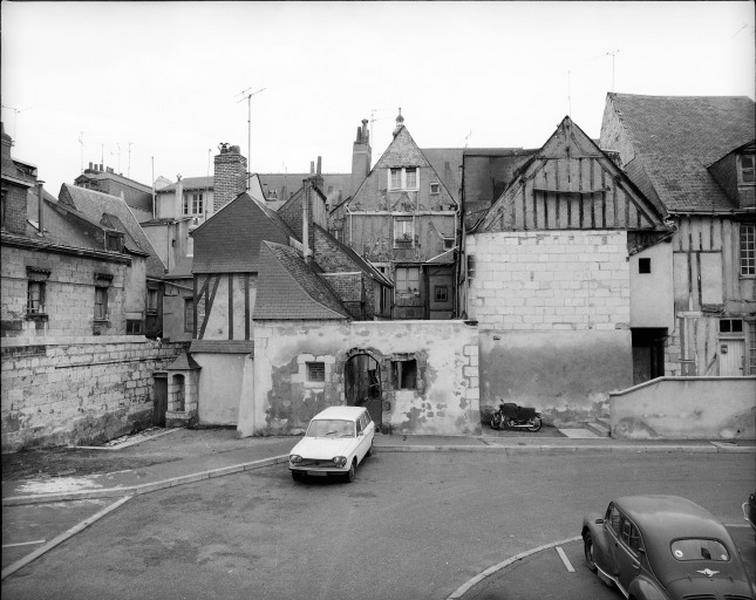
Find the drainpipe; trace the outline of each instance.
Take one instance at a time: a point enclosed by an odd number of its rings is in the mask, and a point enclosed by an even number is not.
[[[38,204],[38,225],[39,233],[42,234],[43,232],[43,185],[45,182],[41,180],[37,180],[36,184],[37,188]]]
[[[302,214],[302,235],[303,257],[306,264],[310,265],[311,255],[309,245],[309,238],[308,207],[310,199],[311,179],[307,179],[303,180],[303,189]]]

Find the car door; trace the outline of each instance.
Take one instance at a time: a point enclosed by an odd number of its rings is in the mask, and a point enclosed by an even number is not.
[[[639,550],[641,546],[641,538],[639,530],[636,526],[624,513],[621,518],[620,531],[620,535],[615,544],[615,560],[617,567],[617,581],[621,590],[626,596],[631,582],[641,573],[642,567],[642,557]]]
[[[367,411],[361,414],[358,420],[358,428],[359,450],[358,452],[359,460],[362,461],[369,450],[371,440],[370,435],[369,420]]]

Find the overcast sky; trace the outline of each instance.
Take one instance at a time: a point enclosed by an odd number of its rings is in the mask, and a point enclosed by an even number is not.
[[[311,161],[322,155],[324,172],[350,172],[352,141],[362,118],[372,119],[373,160],[377,160],[389,142],[399,106],[409,130],[420,147],[540,147],[567,113],[590,136],[598,138],[606,92],[663,95],[754,95],[754,15],[752,2],[402,2],[305,3],[291,2],[165,2],[2,2],[2,117],[6,132],[15,138],[13,157],[36,164],[48,190],[56,196],[62,182],[71,182],[89,162],[101,162],[148,185],[154,156],[155,176],[204,176],[220,141],[239,145],[247,156],[247,102],[240,92],[264,90],[252,97],[251,170],[257,172],[307,172]]]

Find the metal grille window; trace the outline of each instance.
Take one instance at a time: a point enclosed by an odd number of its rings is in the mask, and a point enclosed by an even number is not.
[[[756,224],[740,224],[740,271],[741,275],[756,275]]]
[[[95,287],[95,302],[94,319],[99,321],[108,320],[108,287]]]
[[[307,381],[312,382],[325,382],[325,362],[306,362],[307,376]]]

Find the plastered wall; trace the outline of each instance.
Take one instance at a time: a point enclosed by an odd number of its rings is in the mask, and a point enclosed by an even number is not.
[[[460,321],[344,322],[279,321],[270,322],[255,321],[254,402],[240,405],[238,429],[241,435],[266,434],[293,434],[301,432],[313,415],[327,406],[345,404],[344,367],[349,356],[362,349],[378,361],[381,372],[383,411],[382,424],[392,433],[467,435],[480,433],[480,420],[478,408],[478,350],[477,329]],[[418,380],[416,389],[394,390],[391,381],[391,360],[411,357],[418,362]],[[325,382],[307,382],[303,365],[308,361],[325,362]]]

